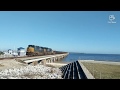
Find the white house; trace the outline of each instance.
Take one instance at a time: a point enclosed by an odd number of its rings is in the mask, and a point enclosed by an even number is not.
[[[25,48],[20,47],[19,49],[18,47],[18,51],[17,51],[19,56],[25,56],[26,55],[26,51]]]

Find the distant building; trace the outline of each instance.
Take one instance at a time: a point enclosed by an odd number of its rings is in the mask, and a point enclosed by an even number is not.
[[[3,54],[4,52],[3,57],[12,57],[14,52],[12,49],[7,49],[9,50],[3,51]]]
[[[19,47],[17,51],[19,56],[25,56],[26,55],[26,51],[25,48],[21,47],[20,48]]]
[[[18,53],[15,52],[11,55],[15,56],[18,56]]]
[[[9,49],[8,48],[8,53],[11,54],[13,54],[13,50]]]

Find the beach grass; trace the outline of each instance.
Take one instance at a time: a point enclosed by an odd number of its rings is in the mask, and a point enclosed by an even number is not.
[[[90,72],[95,78],[96,79],[120,79],[120,65],[111,65],[107,64],[95,63],[86,62],[82,62],[83,64]]]

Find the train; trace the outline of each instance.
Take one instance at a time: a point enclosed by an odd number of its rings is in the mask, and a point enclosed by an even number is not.
[[[27,56],[39,56],[48,55],[61,54],[65,53],[66,52],[57,51],[50,49],[52,48],[38,46],[34,45],[28,45],[26,53]]]

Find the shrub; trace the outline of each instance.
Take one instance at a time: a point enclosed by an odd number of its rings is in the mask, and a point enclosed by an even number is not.
[[[0,50],[0,55],[3,55],[5,53],[1,51]]]

